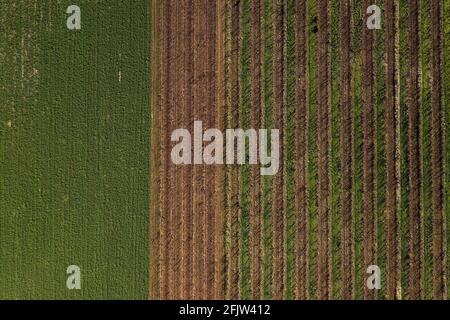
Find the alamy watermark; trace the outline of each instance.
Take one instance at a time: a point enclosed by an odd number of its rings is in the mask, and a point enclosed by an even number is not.
[[[374,4],[369,6],[368,6],[366,10],[366,14],[370,16],[367,17],[366,24],[367,28],[371,30],[377,29],[381,29],[381,8]],[[69,30],[81,30],[81,10],[79,6],[75,5],[71,5],[67,7],[66,13],[71,15],[67,19],[66,25]]]
[[[67,18],[66,26],[67,25],[68,30],[80,30],[81,28],[81,11],[79,6],[75,5],[71,5],[67,8],[66,13],[71,15]]]
[[[66,287],[70,290],[77,289],[77,290],[81,289],[81,271],[79,266],[75,265],[70,265],[69,267],[68,265],[66,272],[68,276],[66,282]]]
[[[259,164],[261,165],[260,171],[261,175],[273,175],[277,173],[279,168],[279,129],[270,129],[270,153],[269,155],[268,134],[268,129],[226,129],[224,134],[219,129],[211,128],[204,131],[202,121],[194,121],[194,131],[192,136],[188,129],[182,128],[174,130],[171,135],[171,142],[179,142],[173,146],[171,153],[171,159],[173,163],[177,165],[186,164],[205,164],[209,165],[218,164],[244,164],[246,163],[254,165]],[[248,144],[248,155],[245,151]]]
[[[368,276],[366,281],[366,285],[369,290],[377,290],[381,289],[381,271],[378,265],[371,265],[367,268],[366,273],[370,275]]]
[[[366,9],[366,14],[370,15],[367,19],[366,24],[367,28],[371,30],[377,29],[381,29],[381,10],[379,6],[375,5],[371,5]]]

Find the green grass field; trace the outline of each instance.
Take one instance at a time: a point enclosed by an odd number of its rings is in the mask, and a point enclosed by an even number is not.
[[[151,2],[146,0],[134,1],[132,5],[124,1],[76,1],[82,10],[82,30],[70,32],[66,26],[66,10],[72,1],[0,1],[0,244],[0,298],[8,299],[67,298],[146,298],[148,283],[149,152],[150,126],[150,68]],[[81,268],[82,290],[66,290],[66,268],[73,263]]]

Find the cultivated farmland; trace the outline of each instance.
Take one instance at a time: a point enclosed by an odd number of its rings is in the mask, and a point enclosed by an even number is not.
[[[0,297],[10,299],[145,298],[148,284],[148,223],[150,111],[150,44],[151,4],[147,1],[134,1],[131,7],[123,1],[76,1],[82,12],[82,29],[73,31],[66,28],[66,10],[70,3],[66,1],[23,0],[19,1],[1,1],[0,10]],[[73,263],[81,268],[82,290],[67,290],[66,285],[66,268]]]
[[[0,3],[0,298],[7,299],[351,299],[448,299],[450,230],[449,133],[449,0],[134,0],[73,0],[81,9],[81,30],[67,30],[67,0],[19,0]],[[249,164],[251,155],[245,155],[243,164],[206,164],[199,150],[205,153],[211,141],[195,144],[195,121],[202,121],[203,129],[279,129],[279,163],[275,175],[261,175],[261,164]],[[185,129],[193,136],[189,153],[197,164],[172,162],[175,129]],[[81,290],[68,290],[66,268],[73,264],[81,268]],[[377,291],[365,285],[372,265],[380,268],[381,286]],[[366,21],[380,8],[380,29],[369,29]],[[269,137],[270,152],[277,148]]]
[[[311,299],[396,299],[447,298],[448,210],[445,205],[446,146],[444,116],[449,111],[444,107],[443,12],[448,2],[400,1],[388,0],[375,2],[381,10],[381,29],[368,29],[366,10],[373,2],[362,0],[326,1],[291,1],[287,0],[221,1],[191,0],[179,5],[179,1],[154,1],[154,25],[159,23],[160,54],[153,57],[153,105],[153,109],[154,129],[164,131],[153,136],[153,205],[150,214],[155,221],[150,232],[155,238],[150,251],[151,281],[150,298]],[[193,120],[202,120],[208,128],[280,128],[280,162],[278,175],[262,177],[255,165],[186,165],[174,170],[168,159],[169,134],[177,127],[190,128]],[[367,268],[373,265],[380,266],[382,289],[373,291],[366,285]],[[191,79],[179,90],[175,82],[181,79]],[[190,103],[176,104],[172,95]],[[172,71],[182,75],[170,81]],[[163,259],[172,256],[181,257],[179,261]],[[177,229],[182,231],[183,240],[177,238]],[[181,178],[175,175],[185,170]],[[174,208],[179,202],[185,206]]]

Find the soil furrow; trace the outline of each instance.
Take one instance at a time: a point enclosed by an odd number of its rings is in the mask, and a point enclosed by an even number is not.
[[[225,170],[223,165],[216,168],[215,183],[215,194],[214,198],[216,202],[215,211],[215,260],[214,289],[214,299],[224,299],[224,268],[225,258],[224,245],[225,203]],[[217,14],[216,31],[216,95],[217,111],[215,117],[215,127],[223,132],[225,121],[225,60],[225,0],[218,0],[216,10]]]
[[[330,11],[329,2],[325,0],[318,0],[318,48],[317,52],[318,68],[317,88],[318,108],[317,134],[318,142],[318,246],[317,265],[318,269],[317,296],[319,300],[327,299],[331,299],[331,268],[332,264],[331,253],[331,214],[330,210],[331,198],[330,159],[331,135],[331,98],[330,37]]]
[[[340,3],[339,13],[340,12],[339,28],[341,32],[340,43],[340,61],[341,65],[340,76],[340,156],[341,178],[340,205],[340,213],[342,217],[341,246],[341,263],[342,299],[352,299],[354,295],[354,227],[353,204],[353,110],[354,106],[353,93],[353,52],[352,48],[353,42],[353,0],[343,0]]]
[[[386,295],[387,299],[401,299],[401,286],[400,279],[401,267],[400,244],[400,131],[400,119],[399,88],[400,84],[399,71],[399,34],[398,30],[399,22],[399,10],[397,1],[393,0],[386,0],[385,7],[385,49],[386,73],[385,127],[386,177],[386,202],[385,213],[386,235],[386,278],[387,282]]]
[[[423,271],[423,233],[422,210],[421,202],[422,198],[421,189],[422,185],[421,168],[421,119],[420,112],[421,108],[420,103],[421,99],[420,92],[420,73],[419,50],[420,46],[419,31],[419,0],[412,0],[408,2],[408,21],[407,25],[408,41],[408,77],[407,81],[408,87],[408,119],[409,179],[409,209],[408,213],[409,225],[409,276],[408,287],[409,299],[419,299],[423,297],[422,287]]]
[[[153,268],[159,279],[159,288],[151,282],[152,291],[159,290],[158,298],[165,299],[202,299],[213,298],[215,289],[216,245],[215,237],[217,204],[212,200],[215,196],[216,166],[195,163],[191,165],[175,165],[171,159],[172,144],[171,133],[178,128],[186,128],[193,133],[193,120],[203,121],[203,129],[215,127],[216,102],[216,4],[207,0],[181,2],[172,0],[162,3],[163,11],[153,18],[161,20],[161,28],[155,31],[161,38],[161,53],[154,65],[161,65],[161,88],[157,87],[158,74],[155,68],[155,89],[153,93],[154,105],[161,104],[158,115],[161,119],[152,119],[159,130],[153,132],[153,149],[155,162],[152,168],[160,175],[152,180],[153,187],[157,188],[159,183],[159,200],[154,198],[152,206],[154,213],[160,212],[160,225],[155,214],[152,238],[158,241],[159,252],[159,269]],[[191,150],[198,156],[202,154],[202,150]],[[152,253],[152,259],[158,256]],[[156,238],[159,230],[160,238]],[[218,247],[223,240],[218,242]],[[159,229],[155,230],[157,224]]]
[[[169,201],[169,224],[170,240],[169,244],[170,248],[169,254],[170,264],[168,279],[169,285],[168,299],[178,299],[180,290],[180,262],[181,252],[180,239],[181,231],[180,226],[181,218],[180,213],[181,196],[180,192],[181,188],[180,184],[181,180],[179,176],[180,167],[175,165],[171,159],[169,161],[169,169],[168,173],[170,181],[168,195],[176,194],[176,201]],[[172,88],[170,91],[170,106],[168,110],[169,121],[168,134],[169,140],[172,131],[180,127],[181,101],[180,97],[181,91],[182,79],[179,75],[181,68],[182,55],[180,55],[181,49],[182,22],[181,21],[181,7],[177,1],[172,3],[171,12],[172,17],[171,26],[171,58],[170,73]],[[168,147],[169,158],[171,153],[172,144]]]
[[[194,265],[193,272],[194,278],[193,299],[203,299],[205,294],[206,284],[205,278],[206,274],[205,245],[206,236],[205,232],[206,224],[206,212],[205,183],[206,179],[205,175],[206,171],[205,165],[201,164],[194,164],[193,188],[194,196],[193,210],[194,216],[194,250],[193,255]],[[204,121],[207,110],[208,89],[207,84],[208,80],[207,67],[207,45],[207,15],[204,1],[194,1],[194,68],[193,72],[194,94],[193,102],[194,116],[194,121]],[[194,156],[202,150],[194,150]]]
[[[272,179],[272,246],[272,299],[283,299],[285,295],[286,285],[286,253],[287,249],[286,236],[286,211],[285,168],[284,164],[285,152],[285,135],[284,133],[286,120],[285,108],[286,110],[286,2],[282,0],[274,0],[273,5],[273,93],[274,97],[273,104],[273,128],[279,130],[280,144],[279,152],[280,156],[280,164],[278,172]]]
[[[263,38],[263,0],[256,0],[251,2],[250,21],[250,86],[251,96],[250,127],[257,130],[262,128],[262,121],[263,99],[264,95],[263,88],[263,51],[264,47]],[[250,212],[250,260],[251,264],[250,281],[251,291],[250,295],[251,299],[262,299],[263,289],[262,277],[263,271],[263,237],[262,230],[263,223],[262,200],[262,182],[259,166],[252,166],[251,173]]]
[[[375,34],[376,30],[370,30],[364,24],[362,30],[361,51],[361,61],[362,75],[361,79],[362,123],[362,161],[363,165],[362,170],[363,178],[362,213],[362,240],[364,244],[362,247],[362,271],[365,272],[369,266],[377,264],[377,242],[376,179],[376,113],[375,92],[376,88],[375,75]],[[364,289],[363,294],[365,299],[376,299],[376,290],[369,289],[365,282],[366,280],[364,276],[362,285]],[[372,3],[368,0],[362,2],[362,12],[365,13],[367,9]]]
[[[170,93],[171,79],[170,74],[171,44],[170,40],[171,34],[171,15],[169,14],[171,7],[171,3],[167,0],[163,5],[161,17],[162,21],[162,29],[161,33],[162,37],[161,74],[161,117],[160,126],[161,133],[160,148],[161,155],[160,178],[160,197],[159,202],[161,214],[160,227],[161,234],[159,247],[160,253],[160,272],[159,276],[160,288],[160,299],[167,299],[167,295],[170,289],[168,281],[169,277],[170,260],[169,249],[170,238],[169,227],[169,218],[168,195],[170,181],[170,177],[168,176],[170,156],[169,145],[169,134],[168,129],[169,125],[168,114],[168,109],[170,106]]]
[[[295,100],[295,178],[295,240],[295,271],[294,298],[303,300],[309,298],[309,225],[308,202],[307,176],[308,136],[308,105],[309,101],[308,86],[309,79],[308,64],[308,25],[307,0],[300,0],[295,2],[295,34],[296,40],[295,47],[296,69]]]
[[[182,246],[181,285],[182,291],[180,297],[183,299],[189,299],[193,297],[193,240],[193,225],[192,178],[193,170],[191,165],[187,165],[182,168],[182,204],[181,208],[182,212],[182,225],[181,229],[182,233]],[[183,54],[183,58],[182,79],[183,77],[182,106],[183,110],[182,115],[182,126],[192,132],[193,128],[192,110],[193,100],[192,76],[193,72],[193,8],[193,0],[183,1],[182,10],[184,19],[182,20],[183,38],[183,45],[182,50]]]
[[[431,20],[432,24],[431,31],[431,91],[432,117],[431,134],[431,154],[432,190],[433,228],[433,299],[446,299],[447,295],[448,277],[446,233],[446,214],[444,208],[445,204],[444,185],[444,112],[442,87],[443,67],[443,12],[442,1],[431,1]]]
[[[229,213],[229,220],[228,225],[229,229],[229,241],[230,241],[227,260],[228,264],[227,289],[227,299],[239,299],[241,295],[240,290],[240,235],[241,219],[240,196],[239,166],[235,164],[230,164],[228,173],[229,193],[228,203]],[[227,10],[229,10],[229,24],[230,30],[229,34],[230,50],[230,72],[228,80],[230,89],[228,93],[229,95],[227,102],[228,123],[227,128],[240,128],[240,118],[239,114],[240,106],[240,65],[241,31],[241,1],[235,0],[227,3]]]
[[[169,162],[167,148],[169,138],[168,135],[168,122],[167,107],[170,102],[170,93],[169,89],[170,85],[170,32],[170,16],[166,16],[170,9],[170,2],[165,2],[162,6],[162,12],[161,17],[162,23],[161,38],[162,36],[161,57],[161,114],[161,139],[160,150],[161,156],[160,177],[161,181],[160,203],[161,218],[160,223],[160,233],[161,233],[159,246],[160,254],[160,266],[159,281],[160,299],[167,299],[167,294],[169,290],[168,283],[169,255],[168,251],[169,237],[169,224],[167,223],[169,214],[168,201],[167,195],[169,190],[168,185],[170,183],[168,175]]]
[[[216,165],[209,165],[205,167],[205,219],[205,248],[204,255],[206,268],[205,271],[205,288],[204,299],[212,299],[214,296],[215,257],[215,215],[217,203],[214,201],[216,176]],[[216,1],[210,1],[206,0],[204,4],[206,18],[206,44],[206,59],[205,67],[206,75],[205,92],[207,95],[204,108],[205,112],[204,121],[206,128],[215,128],[215,118],[217,110],[216,97],[216,12]]]

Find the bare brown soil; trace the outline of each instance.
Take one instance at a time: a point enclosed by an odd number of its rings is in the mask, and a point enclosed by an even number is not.
[[[216,10],[215,2],[205,1],[194,1],[194,70],[193,74],[194,92],[193,106],[195,120],[200,119],[207,128],[213,125],[212,114],[215,110],[215,53],[214,49],[216,44],[215,34]],[[213,168],[205,165],[195,165],[193,181],[194,185],[194,266],[193,270],[194,280],[193,297],[199,299],[205,299],[212,296],[212,282],[214,278],[214,264],[210,263],[211,255],[214,262],[214,242],[211,238],[214,234],[211,219],[214,219],[214,209],[210,200],[214,191],[214,179]]]
[[[170,266],[168,278],[169,286],[168,299],[176,299],[180,297],[180,275],[182,246],[180,241],[182,232],[181,225],[181,206],[183,198],[181,195],[181,166],[175,166],[171,160],[169,164],[168,180],[170,180],[168,195],[175,194],[180,195],[178,201],[169,201],[169,243],[170,250],[169,252]],[[172,32],[170,40],[173,42],[171,46],[172,50],[171,55],[171,81],[173,88],[171,91],[169,115],[169,136],[172,131],[180,126],[183,112],[182,97],[179,93],[182,89],[183,83],[183,78],[178,75],[183,67],[183,57],[177,54],[181,52],[183,43],[182,38],[183,36],[181,28],[183,18],[181,9],[182,5],[175,5],[173,4],[171,8],[172,16]],[[170,144],[168,151],[169,157],[171,150],[172,144]]]
[[[181,213],[182,248],[181,257],[182,261],[181,270],[181,290],[180,297],[183,299],[188,299],[193,296],[193,203],[192,194],[193,196],[192,180],[193,170],[192,166],[186,166],[182,168],[182,175],[180,180],[182,184],[182,188],[181,192],[182,198]],[[192,37],[193,33],[193,0],[189,0],[182,3],[182,17],[183,41],[182,46],[183,58],[182,77],[183,85],[181,93],[182,105],[183,110],[181,123],[183,127],[188,128],[192,133],[193,127],[193,111],[192,113],[193,97],[192,75],[193,73],[193,41]]]
[[[203,251],[205,247],[205,202],[205,167],[202,165],[194,165],[193,168],[193,222],[193,239],[194,243],[193,256],[193,299],[202,299],[205,288],[205,281],[204,277],[206,268]],[[207,100],[206,85],[205,80],[207,71],[203,68],[206,57],[206,46],[205,31],[202,25],[207,21],[201,20],[205,18],[202,12],[203,1],[193,1],[193,36],[192,40],[194,49],[193,53],[194,67],[192,76],[193,88],[193,115],[194,121],[198,119],[206,122],[204,106]]]
[[[154,38],[152,64],[153,71],[152,110],[152,121],[154,130],[152,134],[152,194],[150,299],[210,299],[223,296],[218,283],[223,282],[216,270],[217,248],[223,247],[224,238],[221,231],[216,238],[216,223],[221,221],[220,216],[223,211],[223,202],[209,201],[218,194],[223,194],[222,185],[216,185],[216,167],[203,165],[193,166],[175,166],[169,158],[173,144],[170,140],[172,131],[178,128],[188,128],[192,132],[194,120],[201,120],[206,128],[216,127],[217,101],[216,81],[218,69],[216,64],[217,30],[217,11],[216,2],[206,1],[154,1],[153,7],[154,27]]]

